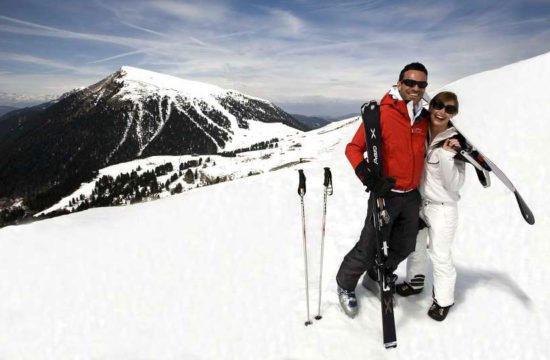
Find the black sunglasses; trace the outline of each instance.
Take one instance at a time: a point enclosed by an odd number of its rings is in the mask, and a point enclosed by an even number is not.
[[[412,87],[411,88],[417,85],[418,85],[419,88],[424,89],[428,86],[428,82],[424,81],[418,81],[410,79],[402,79],[404,80],[400,81],[408,87]]]
[[[457,107],[454,105],[445,105],[442,101],[438,100],[433,100],[431,104],[431,107],[434,109],[438,110],[445,109],[445,112],[448,114],[453,115],[457,113],[458,111]]]

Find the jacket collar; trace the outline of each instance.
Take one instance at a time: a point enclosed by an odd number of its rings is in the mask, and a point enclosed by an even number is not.
[[[434,144],[438,144],[443,140],[445,140],[459,133],[453,125],[442,132],[438,134],[435,138],[431,139],[431,133],[430,129],[429,132],[430,146],[434,146]]]
[[[407,114],[409,115],[409,119],[416,121],[422,113],[423,108],[421,100],[415,106],[412,101],[406,102],[404,101],[399,92],[397,86],[393,86],[388,93],[389,97],[395,101],[402,102],[405,106],[407,110]],[[384,98],[383,100],[382,102],[384,102]]]

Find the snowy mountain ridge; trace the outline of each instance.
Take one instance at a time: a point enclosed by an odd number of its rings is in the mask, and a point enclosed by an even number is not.
[[[79,188],[82,182],[89,182],[101,168],[116,164],[153,156],[211,155],[243,148],[275,138],[280,138],[307,128],[269,101],[248,96],[232,90],[225,90],[215,86],[130,67],[124,67],[95,84],[82,89],[76,89],[65,94],[56,101],[6,114],[0,123],[0,178],[3,185],[0,189],[0,199],[24,198],[31,212],[42,211]]]
[[[129,66],[122,66],[120,70],[122,76],[119,81],[125,83],[124,87],[121,91],[121,95],[131,97],[137,93],[145,92],[145,94],[158,93],[162,96],[167,95],[172,91],[177,93],[177,95],[193,98],[217,98],[232,94],[245,98],[250,98],[267,103],[271,103],[267,100],[243,94],[235,90],[225,89],[211,84],[185,79],[169,75]]]
[[[90,90],[94,92],[96,105],[106,93],[105,83],[111,81],[119,86],[118,92],[112,95],[122,101],[129,101],[134,104],[134,113],[129,120],[124,135],[128,133],[133,125],[137,128],[136,132],[140,141],[139,156],[162,131],[173,111],[182,113],[191,118],[190,114],[197,114],[200,120],[192,121],[194,125],[201,129],[216,146],[215,151],[230,150],[249,145],[263,139],[265,132],[273,131],[277,133],[284,132],[283,128],[274,129],[270,126],[259,134],[259,131],[249,131],[253,120],[267,121],[250,110],[239,113],[238,108],[254,102],[261,114],[273,113],[279,115],[283,115],[278,122],[300,128],[299,124],[281,110],[266,100],[246,95],[234,90],[227,90],[214,85],[180,78],[169,75],[123,65],[120,70],[101,82],[92,86]],[[157,101],[156,116],[156,123],[144,118],[144,114],[148,111],[146,106],[153,98]],[[127,137],[123,137],[121,143],[125,141]]]

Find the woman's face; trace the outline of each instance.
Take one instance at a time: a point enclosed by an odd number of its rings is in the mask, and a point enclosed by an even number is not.
[[[430,119],[433,126],[440,127],[448,128],[449,122],[452,118],[457,112],[457,108],[456,104],[453,100],[449,100],[444,102],[440,100],[435,100],[430,107]]]

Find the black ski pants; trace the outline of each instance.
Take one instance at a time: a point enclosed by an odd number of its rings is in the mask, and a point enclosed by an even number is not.
[[[388,233],[388,256],[384,264],[385,268],[393,272],[403,260],[407,258],[409,254],[415,250],[419,219],[419,210],[421,199],[418,189],[407,193],[392,193],[385,198],[385,206],[391,218],[390,223],[386,225]],[[372,210],[369,205],[367,216],[359,240],[344,258],[336,277],[337,282],[340,287],[347,290],[354,290],[360,277],[366,270],[374,267],[377,248],[376,236],[372,218]]]

